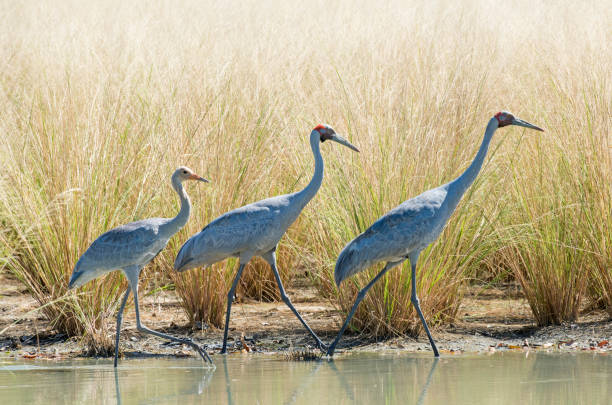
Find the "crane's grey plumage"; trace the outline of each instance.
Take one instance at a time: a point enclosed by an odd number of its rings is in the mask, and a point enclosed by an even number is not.
[[[412,274],[411,286],[412,290],[411,300],[421,320],[429,339],[435,356],[439,356],[437,348],[421,311],[416,293],[416,265],[420,252],[431,243],[437,239],[467,189],[475,179],[481,168],[488,149],[489,142],[497,128],[509,125],[517,125],[542,131],[542,129],[516,118],[508,112],[500,112],[490,119],[481,146],[473,162],[461,176],[451,182],[425,192],[418,196],[404,202],[381,217],[364,232],[347,244],[337,259],[334,275],[337,286],[345,279],[382,261],[386,262],[385,268],[368,284],[360,291],[352,308],[336,338],[328,350],[327,355],[332,356],[336,346],[360,302],[372,285],[390,269],[409,258],[411,264]]]
[[[104,274],[129,265],[145,264],[152,260],[166,245],[173,232],[167,236],[164,228],[171,219],[165,218],[151,218],[126,224],[110,230],[98,237],[81,257],[75,267],[71,279],[71,286],[80,286]]]
[[[200,232],[192,237],[181,247],[173,267],[180,272],[197,267],[205,267],[229,257],[239,257],[240,265],[229,293],[228,300],[222,353],[226,353],[229,320],[235,289],[244,267],[253,256],[261,256],[270,264],[281,293],[281,297],[317,342],[318,347],[323,348],[323,344],[293,306],[284,289],[277,270],[275,252],[278,243],[288,228],[297,218],[308,202],[314,197],[321,185],[324,171],[324,165],[320,150],[320,143],[330,139],[358,151],[353,145],[335,133],[333,129],[326,125],[319,125],[312,130],[310,137],[310,142],[315,161],[315,170],[312,180],[304,189],[298,192],[266,199],[238,208],[222,215],[210,223]]]
[[[128,287],[121,303],[117,318],[116,340],[114,366],[117,367],[119,337],[123,311],[130,293],[134,293],[136,316],[138,330],[149,334],[190,345],[207,361],[212,362],[209,356],[197,345],[189,340],[179,339],[144,327],[140,321],[138,301],[138,278],[141,270],[148,263],[165,247],[169,239],[186,224],[190,214],[191,204],[188,196],[183,187],[182,182],[186,180],[196,180],[207,182],[207,180],[193,173],[189,168],[180,167],[172,174],[172,186],[180,197],[181,209],[177,216],[173,218],[152,218],[138,221],[123,225],[106,232],[97,238],[80,258],[75,267],[69,282],[69,288],[75,288],[83,285],[89,281],[107,273],[118,269],[122,270],[128,280]]]

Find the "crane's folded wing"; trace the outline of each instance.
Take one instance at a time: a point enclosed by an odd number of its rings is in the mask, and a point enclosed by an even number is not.
[[[97,270],[113,270],[133,265],[139,265],[147,262],[156,256],[165,246],[168,240],[159,236],[159,228],[169,220],[165,218],[152,218],[134,222],[112,229],[98,237],[81,257],[75,267],[74,272],[79,272]]]

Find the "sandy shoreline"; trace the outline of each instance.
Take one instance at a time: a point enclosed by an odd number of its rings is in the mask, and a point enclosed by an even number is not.
[[[577,322],[558,326],[536,327],[526,302],[521,298],[508,298],[508,291],[490,289],[475,296],[470,294],[465,298],[456,324],[433,329],[434,337],[442,354],[475,353],[490,353],[498,351],[585,351],[599,353],[612,353],[612,322],[604,311],[593,311],[580,317]],[[18,357],[58,359],[83,356],[85,349],[78,338],[69,338],[48,328],[48,322],[38,312],[28,313],[38,306],[16,281],[1,276],[0,327],[0,353]],[[231,351],[250,353],[283,353],[313,349],[313,341],[287,307],[281,302],[267,303],[249,302],[235,304],[232,308],[229,340]],[[213,358],[220,352],[222,338],[222,329],[193,330],[186,325],[186,319],[172,292],[162,292],[143,299],[141,314],[144,325],[180,337],[189,337],[206,346]],[[304,287],[291,289],[289,293],[296,307],[319,336],[327,343],[333,339],[341,321],[341,316],[329,303],[319,300],[313,290]],[[196,356],[190,348],[166,342],[148,335],[142,335],[136,330],[133,307],[128,307],[122,331],[121,348],[124,357],[163,356]],[[379,351],[432,352],[425,336],[414,339],[405,335],[377,341],[371,337],[359,335],[345,335],[337,353],[363,351],[374,352]]]

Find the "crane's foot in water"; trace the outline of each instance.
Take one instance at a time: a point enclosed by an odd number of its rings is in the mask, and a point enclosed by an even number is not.
[[[336,344],[334,342],[328,349],[325,355],[330,358],[332,357],[335,351]]]
[[[204,361],[208,363],[213,367],[215,367],[213,362],[211,358],[208,354],[206,350],[206,346],[202,347],[196,343],[190,338],[185,338],[187,339],[182,339],[181,343],[185,344],[193,348],[200,356]]]
[[[198,345],[194,343],[190,344],[190,346],[201,356],[204,361],[209,363],[210,365],[214,367],[214,363],[206,351],[205,347],[203,348]]]

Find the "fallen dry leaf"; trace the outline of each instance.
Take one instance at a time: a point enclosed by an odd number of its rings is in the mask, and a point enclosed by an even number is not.
[[[602,347],[606,346],[610,343],[609,342],[608,340],[604,340],[599,342],[598,341],[597,346],[601,348]]]
[[[183,350],[179,350],[175,351],[175,356],[178,357],[190,357],[190,353],[187,352]]]
[[[241,342],[243,346],[243,350],[246,350],[246,352],[250,352],[251,350],[251,349],[247,344],[245,340],[244,333],[242,333],[241,336]]]

